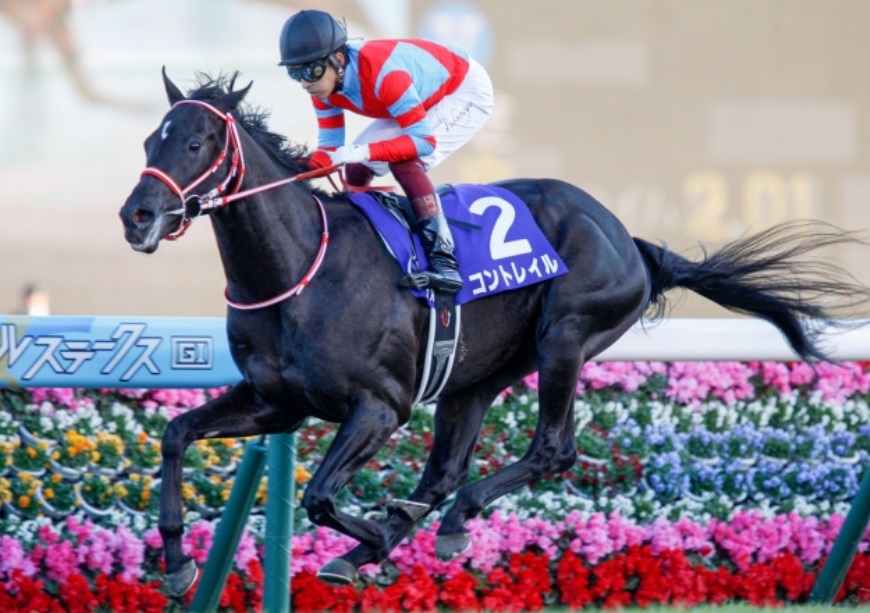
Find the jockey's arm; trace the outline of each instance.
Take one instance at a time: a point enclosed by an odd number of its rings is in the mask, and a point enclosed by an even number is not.
[[[332,164],[328,151],[334,151],[345,143],[345,118],[343,109],[313,96],[312,101],[314,107],[318,125],[318,148],[312,155],[309,163],[315,167],[325,167]]]
[[[402,130],[402,134],[394,138],[369,144],[370,156],[371,161],[397,162],[419,158],[429,155],[435,150],[436,138],[426,110],[409,74],[401,70],[395,70],[386,75],[381,82],[377,95],[380,101]]]
[[[368,160],[386,162],[399,162],[423,157],[432,154],[436,145],[436,138],[423,103],[407,72],[401,71],[393,71],[384,78],[377,94],[380,101],[391,117],[396,121],[402,132],[397,137],[368,144]],[[318,122],[319,131],[318,148],[311,157],[312,166],[324,167],[333,163],[329,154],[345,144],[345,119],[343,110],[320,98],[312,98]]]

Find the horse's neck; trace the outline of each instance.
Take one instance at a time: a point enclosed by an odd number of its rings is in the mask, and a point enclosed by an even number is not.
[[[233,301],[255,302],[271,298],[298,283],[309,269],[319,247],[323,230],[319,209],[313,197],[303,185],[291,184],[257,193],[244,199],[230,203],[227,208],[212,215],[212,221],[227,280],[228,290]],[[246,134],[241,134],[246,162],[246,172],[241,191],[255,188],[290,176],[285,169],[276,163]]]

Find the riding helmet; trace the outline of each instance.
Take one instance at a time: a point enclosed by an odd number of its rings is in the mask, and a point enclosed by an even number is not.
[[[280,35],[280,46],[281,60],[279,64],[283,66],[304,64],[327,57],[347,43],[347,35],[344,27],[328,13],[318,10],[302,10],[291,17],[285,22]]]

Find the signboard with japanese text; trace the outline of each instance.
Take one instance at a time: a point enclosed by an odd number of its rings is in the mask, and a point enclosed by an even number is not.
[[[142,317],[59,317],[0,316],[0,388],[29,387],[130,388],[160,387],[165,388],[214,387],[233,384],[242,377],[230,358],[224,318]]]

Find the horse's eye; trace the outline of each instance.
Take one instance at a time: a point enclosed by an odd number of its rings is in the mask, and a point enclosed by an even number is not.
[[[189,144],[189,150],[193,152],[194,152],[198,151],[201,147],[201,143],[197,141],[194,141]]]

